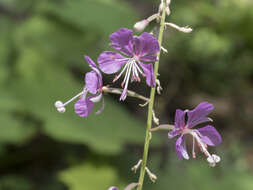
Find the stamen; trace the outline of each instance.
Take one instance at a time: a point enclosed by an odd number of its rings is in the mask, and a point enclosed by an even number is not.
[[[193,137],[192,151],[192,157],[195,158],[196,158],[195,147],[195,138]]]
[[[127,70],[123,81],[123,83],[126,83],[126,81],[128,81],[131,73],[132,65],[133,65],[133,63],[132,60],[129,61],[129,66],[127,67]],[[129,83],[127,82],[127,83]]]
[[[133,76],[134,80],[140,82],[140,78],[136,67],[137,66],[133,65]]]
[[[119,75],[115,76],[115,77],[113,81],[113,82],[117,81],[124,72],[126,69],[126,67],[127,69],[129,65],[131,61],[130,62],[131,59],[128,60],[130,61],[127,62],[122,70]]]
[[[191,131],[192,136],[196,139],[200,146],[200,148],[207,157],[211,157],[210,153],[208,152],[206,148],[206,144],[203,143],[201,139],[200,139],[198,135],[195,131]]]
[[[134,61],[134,64],[138,71],[142,74],[143,74],[143,71],[139,68],[138,64]]]
[[[71,98],[71,99],[64,103],[63,103],[60,101],[56,101],[55,104],[56,109],[57,107],[58,112],[63,113],[66,111],[65,106],[67,105],[74,100],[79,97],[83,95],[84,96],[86,96],[87,92],[85,88],[84,90],[75,96]]]

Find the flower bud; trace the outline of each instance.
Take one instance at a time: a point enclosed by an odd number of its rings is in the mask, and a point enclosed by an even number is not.
[[[146,28],[149,23],[150,22],[146,19],[143,20],[138,22],[133,26],[135,27],[133,27],[136,32],[141,32]]]
[[[117,190],[119,189],[113,186],[108,189],[109,190]]]
[[[165,10],[167,15],[169,16],[171,12],[169,7],[165,7],[167,8]]]

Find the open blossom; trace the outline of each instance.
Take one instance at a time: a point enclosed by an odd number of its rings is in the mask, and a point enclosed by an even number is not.
[[[85,58],[92,70],[85,75],[85,85],[82,92],[81,92],[75,96],[65,103],[64,104],[60,101],[56,101],[55,105],[58,111],[62,113],[65,112],[65,106],[77,98],[80,97],[80,98],[75,104],[74,109],[75,107],[75,112],[81,117],[86,117],[91,113],[93,109],[94,103],[99,102],[102,98],[102,106],[99,111],[95,113],[98,114],[102,111],[104,106],[103,104],[102,83],[102,76],[96,65],[89,56],[85,56]],[[92,94],[92,96],[87,97],[88,93]]]
[[[139,74],[146,78],[146,83],[151,87],[155,87],[155,80],[152,62],[155,62],[157,59],[157,54],[160,50],[158,41],[150,34],[145,32],[138,36],[133,36],[133,31],[129,29],[125,28],[121,28],[116,32],[110,35],[111,47],[120,52],[121,53],[109,51],[102,52],[98,58],[99,69],[107,74],[111,74],[116,73],[121,70],[121,72],[114,78],[113,82],[117,81],[122,75],[124,72],[125,74],[123,81],[121,85],[124,89],[121,95],[120,100],[125,100],[127,94],[127,90],[129,81],[136,81],[140,82]],[[149,63],[143,63],[147,61]]]
[[[221,136],[214,127],[210,125],[197,129],[191,129],[195,126],[201,123],[212,121],[212,120],[206,116],[213,110],[213,105],[206,102],[201,102],[195,109],[188,111],[189,110],[184,111],[180,109],[176,110],[174,129],[168,134],[170,139],[176,136],[179,136],[176,142],[176,152],[179,159],[186,158],[184,159],[189,159],[189,156],[186,147],[185,135],[187,134],[191,135],[193,140],[192,153],[193,158],[197,157],[196,156],[194,148],[195,148],[195,142],[196,142],[201,151],[207,156],[207,160],[211,166],[215,166],[217,162],[220,162],[220,157],[214,154],[210,154],[207,149],[208,146],[216,146],[222,142]],[[187,113],[187,123],[185,121]]]

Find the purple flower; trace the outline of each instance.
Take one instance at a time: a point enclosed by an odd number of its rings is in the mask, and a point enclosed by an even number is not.
[[[101,113],[104,107],[102,89],[103,82],[102,81],[102,76],[96,65],[89,56],[85,56],[85,58],[92,70],[85,75],[85,85],[82,92],[81,92],[63,104],[61,101],[57,101],[55,104],[56,107],[59,112],[64,113],[65,111],[65,106],[77,98],[80,97],[80,98],[75,104],[74,109],[75,107],[75,112],[81,117],[86,117],[91,113],[93,109],[94,103],[99,102],[102,98],[102,104],[101,108],[95,113],[97,114]],[[88,93],[92,94],[92,96],[87,97]]]
[[[212,121],[212,120],[206,116],[213,110],[213,105],[206,102],[201,102],[195,109],[188,111],[189,110],[184,111],[180,109],[176,109],[174,128],[168,135],[170,139],[176,136],[179,136],[176,142],[176,152],[179,159],[181,160],[182,158],[189,159],[188,153],[186,149],[186,144],[185,135],[188,134],[192,135],[193,142],[192,153],[193,158],[196,158],[194,147],[195,149],[195,141],[202,152],[207,156],[207,160],[211,166],[215,166],[216,163],[220,161],[220,157],[214,154],[211,155],[207,150],[207,146],[216,146],[222,142],[221,136],[214,127],[210,125],[197,129],[191,129],[197,125],[205,122]],[[185,122],[187,113],[187,122]]]
[[[113,186],[108,189],[109,190],[118,190],[118,188]]]
[[[95,102],[99,102],[102,98],[102,76],[96,65],[89,56],[85,56],[85,58],[89,65],[92,69],[93,70],[85,74],[85,86],[83,90],[83,94],[81,96],[80,100],[78,100],[75,104],[75,112],[81,117],[87,117],[91,112],[93,108]],[[94,96],[86,97],[88,92],[94,95],[96,96]],[[95,114],[99,114],[103,109],[103,102],[101,109]]]
[[[121,28],[116,32],[110,35],[111,47],[120,52],[120,53],[110,51],[106,51],[100,54],[98,61],[99,67],[104,73],[108,74],[112,74],[117,72],[123,67],[121,71],[115,78],[113,81],[114,82],[119,79],[125,71],[125,76],[123,81],[121,85],[124,89],[121,95],[120,100],[125,100],[127,94],[127,90],[129,81],[136,81],[140,82],[139,72],[143,77],[146,77],[146,83],[151,87],[155,87],[155,79],[154,74],[153,67],[152,63],[147,64],[143,62],[155,62],[157,59],[157,54],[160,50],[158,41],[150,34],[145,32],[138,36],[133,36],[133,31],[129,29],[125,28]]]

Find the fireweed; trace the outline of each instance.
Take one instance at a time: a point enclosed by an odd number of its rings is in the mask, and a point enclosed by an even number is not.
[[[103,52],[98,58],[99,67],[104,73],[108,74],[112,74],[117,72],[123,67],[120,73],[114,78],[113,82],[117,81],[121,77],[124,72],[126,73],[123,81],[121,85],[124,89],[120,97],[120,100],[125,100],[127,94],[127,90],[129,81],[136,81],[140,82],[139,74],[146,78],[146,83],[151,87],[155,88],[155,79],[154,75],[153,66],[151,63],[147,64],[141,62],[155,62],[157,59],[157,54],[160,50],[158,41],[150,34],[145,32],[139,36],[133,36],[133,31],[126,28],[123,28],[110,35],[111,43],[111,47],[121,52],[124,56],[123,57],[120,53],[108,51]]]
[[[87,117],[91,112],[95,103],[100,101],[101,99],[102,101],[102,105],[100,109],[95,113],[98,114],[103,110],[104,106],[102,90],[102,76],[96,65],[89,56],[85,56],[85,58],[87,62],[92,70],[85,75],[85,85],[82,91],[78,94],[69,100],[65,103],[60,102],[62,101],[58,101],[54,104],[59,112],[64,113],[66,109],[65,110],[65,106],[74,100],[80,97],[80,98],[75,104],[75,112],[81,117]],[[92,96],[87,97],[88,93],[92,94]]]
[[[142,190],[145,173],[149,176],[150,180],[154,182],[158,178],[147,168],[147,162],[149,146],[151,138],[151,133],[158,130],[170,130],[168,134],[169,139],[177,137],[176,144],[176,154],[180,160],[183,158],[188,160],[190,157],[186,148],[186,136],[191,136],[192,140],[192,157],[196,158],[195,145],[207,157],[207,161],[212,168],[221,160],[218,155],[209,153],[208,146],[215,146],[221,143],[221,137],[214,127],[210,125],[196,129],[192,129],[197,125],[206,122],[213,121],[207,116],[213,109],[213,105],[206,102],[202,102],[194,110],[185,110],[177,109],[175,115],[175,120],[174,125],[159,125],[159,120],[155,115],[154,109],[155,91],[160,95],[161,87],[158,78],[158,70],[161,51],[168,52],[162,45],[163,33],[167,27],[171,27],[181,32],[188,33],[193,30],[188,27],[180,27],[173,23],[169,23],[165,22],[166,16],[170,16],[170,0],[162,0],[157,13],[143,20],[136,22],[133,28],[137,32],[141,32],[153,21],[157,21],[160,25],[159,35],[157,40],[151,33],[144,32],[138,36],[134,36],[132,29],[122,28],[110,35],[110,46],[118,52],[109,51],[105,51],[100,54],[97,60],[98,66],[92,61],[90,57],[86,56],[84,57],[92,70],[85,75],[85,84],[83,90],[78,94],[66,102],[56,101],[55,106],[60,113],[64,113],[66,109],[65,106],[74,100],[79,98],[74,107],[77,114],[81,117],[88,117],[92,111],[94,103],[102,101],[102,106],[95,114],[99,113],[104,109],[103,92],[107,93],[120,94],[120,100],[124,101],[128,96],[140,99],[146,102],[142,106],[148,105],[148,112],[146,134],[144,146],[143,157],[132,169],[135,173],[139,167],[140,169],[139,182],[131,183],[124,190],[129,190],[133,189]],[[129,83],[134,81],[141,82],[140,76],[145,77],[147,85],[151,87],[150,98],[147,98],[128,89]],[[124,75],[123,81],[121,83],[122,88],[114,88],[107,85],[103,86],[101,71],[106,74],[120,73],[114,77],[113,83]],[[107,190],[119,190],[113,186]],[[152,128],[152,121],[159,126],[153,127]]]

